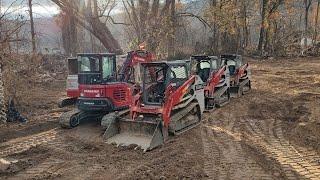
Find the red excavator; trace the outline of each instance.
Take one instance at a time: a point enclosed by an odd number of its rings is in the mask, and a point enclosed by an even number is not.
[[[251,71],[248,63],[243,63],[243,59],[241,55],[230,54],[221,55],[221,58],[222,63],[228,67],[230,74],[230,92],[233,98],[234,97],[239,97],[251,90]]]
[[[59,107],[63,107],[68,105],[72,105],[76,103],[77,98],[79,97],[78,80],[78,64],[77,59],[76,57],[72,57],[67,59],[68,74],[66,84],[66,92],[67,98],[64,99],[60,101],[58,105]]]
[[[220,107],[226,104],[230,101],[230,77],[228,68],[224,65],[221,65],[221,62],[219,58],[215,56],[196,55],[191,57],[191,67],[192,73],[199,75],[199,76],[204,83],[204,87],[205,105],[206,110],[213,110],[217,107]]]
[[[162,144],[167,140],[169,133],[174,135],[179,134],[199,124],[204,110],[204,91],[201,79],[198,75],[190,75],[189,71],[189,67],[186,61],[164,61],[162,62],[141,63],[142,73],[141,79],[142,85],[139,93],[134,96],[130,110],[130,114],[126,116],[121,113],[111,113],[104,116],[107,126],[104,136],[108,143],[115,143],[119,145],[127,145],[134,144],[141,148],[145,151],[150,150]]]
[[[71,128],[77,126],[82,120],[90,118],[91,119],[101,119],[106,114],[113,111],[117,111],[127,109],[131,103],[132,95],[140,87],[135,82],[134,73],[128,73],[130,72],[134,72],[140,62],[147,62],[152,61],[153,55],[146,51],[138,51],[129,52],[121,71],[125,72],[118,77],[116,65],[116,55],[111,53],[102,53],[98,54],[88,53],[78,54],[78,71],[79,93],[79,97],[77,101],[77,109],[66,113],[62,114],[59,121],[61,126]]]

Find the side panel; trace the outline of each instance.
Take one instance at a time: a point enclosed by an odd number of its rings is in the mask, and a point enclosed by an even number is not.
[[[109,99],[108,100],[111,104],[112,102],[112,107],[116,109],[124,107],[128,107],[131,103],[132,95],[131,87],[130,84],[126,83],[109,83],[111,84],[99,85],[79,85],[80,92],[80,96],[83,101],[94,101],[99,102],[99,100]],[[97,104],[92,104],[93,108]],[[101,110],[105,108],[101,106]]]
[[[80,95],[79,88],[78,79],[78,75],[68,75],[66,83],[66,89],[68,98],[69,97],[79,97]]]
[[[113,83],[115,84],[110,84],[106,85],[105,90],[105,96],[109,98],[113,103],[114,107],[118,108],[119,107],[128,106],[131,104],[132,98],[132,94],[131,85],[127,83]]]

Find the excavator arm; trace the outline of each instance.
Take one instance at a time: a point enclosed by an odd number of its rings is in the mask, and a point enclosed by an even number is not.
[[[127,82],[129,81],[131,76],[134,75],[132,66],[133,67],[139,63],[151,62],[155,59],[154,58],[153,54],[147,51],[138,50],[134,51],[128,52],[127,58],[126,58],[125,62],[124,62],[119,74],[120,76],[120,81],[123,82]]]

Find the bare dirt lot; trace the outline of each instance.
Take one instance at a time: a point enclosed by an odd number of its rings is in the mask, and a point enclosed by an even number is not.
[[[26,96],[20,100],[20,108],[29,119],[27,124],[8,123],[0,126],[0,157],[11,163],[7,168],[0,168],[0,179],[319,179],[320,171],[320,60],[315,57],[305,59],[285,59],[258,61],[250,60],[252,70],[253,88],[249,94],[237,99],[232,99],[231,103],[211,113],[205,114],[201,125],[179,136],[171,138],[165,145],[150,152],[144,153],[131,147],[117,147],[103,143],[101,136],[103,132],[99,126],[99,122],[87,123],[71,130],[61,129],[58,125],[57,119],[62,112],[69,109],[58,109],[55,104],[64,93],[63,81],[58,81],[48,85],[34,85],[25,90]]]

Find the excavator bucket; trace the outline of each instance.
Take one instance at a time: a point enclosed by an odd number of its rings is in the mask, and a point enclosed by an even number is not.
[[[123,146],[136,145],[141,148],[145,152],[163,144],[164,140],[161,128],[161,121],[152,121],[134,120],[136,121],[130,120],[117,118],[110,123],[103,136],[108,144],[116,144],[119,146]]]

